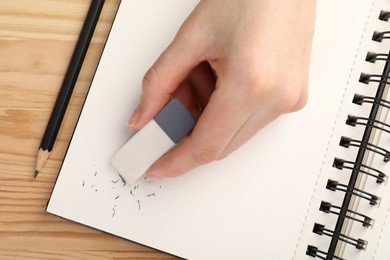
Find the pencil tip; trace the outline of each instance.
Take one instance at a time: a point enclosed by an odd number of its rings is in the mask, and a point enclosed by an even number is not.
[[[39,171],[37,170],[35,170],[34,179],[36,179],[36,178],[39,173]]]

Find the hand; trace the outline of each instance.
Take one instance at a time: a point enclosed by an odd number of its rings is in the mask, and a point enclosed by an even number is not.
[[[155,116],[172,97],[179,98],[198,120],[191,134],[171,151],[163,156],[150,167],[146,173],[149,179],[178,176],[200,165],[224,158],[242,145],[267,124],[282,114],[299,110],[305,105],[307,98],[308,72],[315,15],[315,0],[202,0],[181,27],[173,41],[146,74],[143,81],[141,100],[129,121],[130,126],[136,129],[140,129]]]

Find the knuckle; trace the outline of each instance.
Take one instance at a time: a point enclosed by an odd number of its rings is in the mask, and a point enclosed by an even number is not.
[[[306,94],[305,96],[300,98],[298,102],[291,108],[289,112],[296,112],[304,108],[307,103],[307,99]]]
[[[156,64],[152,65],[145,74],[142,81],[142,87],[143,91],[149,92],[156,88],[159,84],[159,79],[158,70]]]
[[[220,154],[216,160],[217,161],[223,160],[228,157],[229,154],[225,152],[224,152]]]
[[[220,150],[214,147],[210,146],[205,146],[198,149],[194,149],[192,153],[193,157],[198,164],[206,164],[215,161],[219,158],[221,152],[220,151]]]
[[[306,105],[307,101],[307,95],[305,89],[307,89],[307,87],[302,84],[290,84],[289,86],[285,87],[283,92],[280,95],[279,103],[280,107],[282,113],[293,112],[297,111],[301,109]]]
[[[256,102],[257,103],[258,102],[269,95],[275,89],[273,89],[276,84],[276,79],[275,81],[274,77],[267,73],[262,73],[255,72],[247,74],[241,81],[244,92],[245,93],[243,93],[246,97],[248,101]]]
[[[301,109],[306,105],[307,101],[307,84],[295,81],[284,81],[286,80],[281,81],[277,79],[277,77],[270,75],[262,75],[264,76],[253,77],[249,77],[243,81],[244,93],[246,100],[250,103],[254,103],[258,104],[267,100],[272,99],[275,101],[274,105],[275,113],[280,114],[289,112],[293,112],[297,111]]]

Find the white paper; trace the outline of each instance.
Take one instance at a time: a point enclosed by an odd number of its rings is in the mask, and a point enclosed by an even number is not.
[[[132,134],[127,125],[128,118],[138,103],[143,75],[173,38],[178,28],[196,4],[197,0],[123,0],[106,46],[66,157],[47,208],[48,212],[187,259],[314,259],[301,254],[294,254],[320,170],[328,165],[322,164],[350,74],[371,5],[372,0],[319,0],[315,36],[310,74],[310,93],[308,105],[299,112],[282,116],[262,130],[250,141],[226,159],[200,167],[181,177],[150,183],[140,180],[131,186],[125,186],[110,163],[110,158]]]

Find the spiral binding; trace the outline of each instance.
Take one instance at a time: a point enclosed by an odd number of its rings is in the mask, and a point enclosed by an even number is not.
[[[374,97],[370,97],[361,95],[355,94],[353,99],[353,103],[360,105],[361,105],[364,103],[378,104],[384,107],[385,108],[390,108],[390,102],[386,100],[380,99],[375,99]]]
[[[326,213],[330,213],[345,217],[361,223],[365,227],[370,227],[372,224],[373,220],[369,217],[365,215],[358,212],[347,209],[347,213],[352,213],[352,215],[344,214],[341,213],[342,208],[338,206],[332,205],[332,204],[328,202],[322,201],[320,206],[320,210]],[[351,217],[354,215],[361,217],[363,219],[359,219],[358,217]],[[337,209],[339,211],[331,210],[333,209]]]
[[[376,123],[372,126],[379,130],[386,132],[390,134],[390,126],[389,124],[386,124],[378,120],[374,119],[367,118],[363,117],[360,117],[349,115],[345,123],[351,126],[362,125],[367,125],[368,122],[371,122]],[[387,129],[388,127],[389,129]]]
[[[383,9],[380,13],[379,18],[379,20],[385,21],[389,21],[390,16],[390,12],[388,11],[384,11]]]
[[[368,150],[384,156],[384,161],[387,162],[390,160],[390,152],[387,150],[383,148],[370,143],[366,141],[353,139],[346,137],[342,136],[340,140],[340,146],[347,148],[354,146],[354,147],[363,148],[366,150]],[[371,126],[375,129],[377,127]],[[368,124],[365,125],[368,126]]]
[[[378,205],[380,202],[380,197],[357,188],[353,187],[349,190],[348,191],[349,186],[344,184],[342,184],[334,180],[329,179],[326,188],[332,191],[341,191],[347,193],[351,193],[354,195],[362,198],[368,200],[370,205]]]
[[[351,171],[348,184],[344,184],[334,180],[328,180],[326,188],[334,192],[340,192],[344,194],[342,205],[334,205],[328,202],[322,200],[318,210],[328,214],[333,214],[337,216],[337,221],[334,229],[329,229],[319,223],[315,223],[313,229],[313,233],[320,235],[330,236],[331,240],[327,251],[322,250],[312,245],[308,245],[306,255],[316,258],[328,260],[336,259],[341,260],[346,260],[336,255],[336,247],[340,241],[353,246],[359,250],[365,250],[368,242],[359,238],[354,238],[342,233],[342,229],[346,219],[361,223],[365,227],[369,227],[373,225],[374,220],[370,217],[359,212],[351,210],[349,206],[354,196],[368,201],[370,205],[379,205],[381,198],[373,194],[369,193],[356,187],[360,175],[364,175],[375,178],[378,185],[382,184],[387,180],[387,176],[381,171],[373,167],[363,164],[365,154],[369,151],[383,156],[384,162],[390,162],[390,152],[384,148],[370,143],[370,138],[374,130],[390,134],[390,125],[377,119],[379,114],[380,109],[390,109],[390,102],[383,98],[387,88],[390,84],[390,53],[378,53],[368,52],[365,60],[370,63],[381,62],[385,62],[383,73],[379,75],[362,73],[358,81],[364,84],[378,83],[377,91],[375,97],[366,96],[356,93],[352,102],[357,105],[367,104],[371,105],[371,109],[369,117],[360,117],[353,115],[349,115],[345,123],[351,127],[364,126],[364,133],[362,139],[358,140],[342,136],[339,143],[340,146],[346,148],[354,147],[358,148],[357,155],[355,161],[349,161],[339,158],[334,158],[333,167],[340,170],[347,169]],[[375,31],[372,37],[373,41],[381,42],[390,38],[390,31],[385,31],[381,32]],[[378,18],[383,21],[389,22],[390,18],[390,12],[382,10]]]
[[[332,239],[336,238],[338,240],[342,241],[351,245],[355,246],[356,248],[361,250],[366,248],[367,243],[368,242],[360,238],[356,239],[348,236],[341,233],[336,236],[336,231],[329,229],[325,228],[325,226],[317,223],[315,223],[313,228],[313,232],[320,235],[324,235],[332,237]]]
[[[387,176],[381,171],[363,164],[357,164],[356,162],[348,161],[339,158],[335,158],[334,160],[333,167],[334,167],[341,170],[343,169],[347,169],[354,170],[355,168],[348,165],[358,166],[358,169],[360,172],[377,179],[376,182],[382,184],[380,183],[384,183],[387,178]],[[376,175],[370,172],[363,169],[361,168],[364,168],[375,172],[379,175]]]
[[[309,245],[307,249],[306,254],[310,256],[319,258],[320,259],[326,259],[326,257],[331,257],[333,259],[342,260],[346,260],[346,259],[333,255],[331,255],[328,253],[324,251],[320,250],[316,247],[312,246]]]

